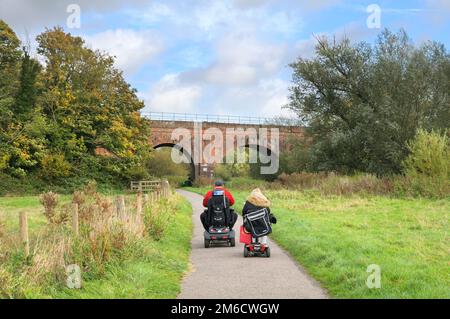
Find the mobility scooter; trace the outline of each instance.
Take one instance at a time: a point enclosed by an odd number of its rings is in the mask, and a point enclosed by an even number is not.
[[[244,244],[244,251],[243,253],[244,257],[259,256],[270,257],[270,248],[268,245],[266,236],[272,232],[269,213],[267,209],[263,208],[253,212],[248,213],[244,217],[244,225],[241,226],[240,231],[240,242]]]
[[[235,247],[235,231],[230,226],[232,218],[231,214],[232,210],[229,206],[229,202],[223,190],[213,190],[213,196],[209,200],[207,210],[206,209],[208,224],[210,225],[208,231],[204,230],[204,244],[205,248],[209,248],[214,244],[226,244],[231,247]]]

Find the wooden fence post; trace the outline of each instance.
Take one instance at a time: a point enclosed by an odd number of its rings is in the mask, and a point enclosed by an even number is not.
[[[144,207],[147,207],[149,203],[149,197],[148,193],[145,193],[144,196]]]
[[[27,213],[25,212],[20,212],[20,236],[24,249],[24,254],[27,259],[30,253],[29,243],[28,226]]]
[[[79,234],[79,218],[78,205],[77,203],[73,203],[72,206],[72,229],[75,236],[78,236]]]
[[[169,195],[170,188],[169,183],[167,180],[163,180],[161,184],[162,192],[163,197],[168,197]]]
[[[140,224],[143,219],[142,218],[143,205],[142,207],[142,193],[140,192],[137,193],[136,204],[136,217]]]
[[[125,197],[122,195],[117,197],[116,202],[118,217],[120,220],[124,221],[126,220],[125,205]]]

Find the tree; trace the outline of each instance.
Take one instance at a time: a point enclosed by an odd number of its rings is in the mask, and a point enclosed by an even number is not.
[[[114,68],[114,59],[106,54],[87,48],[81,38],[72,36],[58,27],[46,31],[37,37],[38,45],[38,53],[44,57],[46,66],[42,75],[43,91],[40,101],[44,114],[51,120],[52,134],[51,149],[63,154],[67,160],[89,166],[94,162],[110,173],[125,178],[130,169],[136,166],[144,167],[150,152],[150,147],[148,142],[149,126],[140,116],[139,112],[145,105],[137,98],[136,93],[123,78],[122,72]],[[103,147],[113,153],[114,157],[99,161],[93,158],[97,147]]]
[[[325,38],[317,38],[316,57],[310,60],[300,58],[291,65],[294,71],[290,97],[289,108],[295,111],[308,126],[313,140],[311,151],[313,170],[334,170],[346,172],[362,171],[380,174],[399,173],[402,168],[401,162],[409,152],[406,144],[415,134],[419,127],[441,129],[447,127],[450,120],[449,74],[448,67],[450,60],[449,55],[443,45],[431,42],[416,48],[403,30],[394,34],[385,29],[374,46],[363,42],[353,45],[347,38],[339,42]]]
[[[122,73],[114,67],[114,59],[104,53],[87,48],[82,39],[64,32],[62,28],[48,29],[37,37],[38,47],[37,51],[45,61],[43,65],[31,57],[27,51],[19,49],[21,44],[14,32],[7,24],[0,20],[0,172],[17,177],[22,177],[32,174],[37,178],[56,183],[64,178],[101,178],[114,183],[127,180],[137,175],[147,174],[146,165],[152,150],[148,142],[150,125],[139,114],[144,105],[136,96],[136,92],[124,79]],[[107,149],[110,156],[97,156],[96,150],[100,147]]]
[[[18,84],[18,79],[21,57],[20,42],[13,30],[2,20],[0,20],[0,99],[1,125],[4,130],[12,117],[12,107],[14,103],[14,97],[16,93]]]
[[[28,168],[35,166],[37,162],[35,154],[41,147],[39,141],[35,140],[30,132],[32,125],[32,121],[23,122],[17,119],[18,112],[16,99],[21,87],[24,84],[21,70],[23,65],[22,51],[20,49],[20,42],[15,33],[4,21],[0,20],[0,127],[0,170],[9,172],[10,174],[18,176],[24,176]]]
[[[16,117],[20,117],[24,120],[27,120],[30,116],[30,114],[34,109],[36,105],[37,95],[37,88],[36,81],[39,74],[40,74],[41,68],[40,64],[35,60],[31,58],[25,47],[21,64],[21,70],[19,80],[20,83],[15,102],[14,112]]]

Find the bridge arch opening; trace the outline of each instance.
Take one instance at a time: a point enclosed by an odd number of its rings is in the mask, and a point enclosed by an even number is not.
[[[250,174],[254,176],[258,174],[260,178],[267,180],[273,180],[277,177],[279,169],[279,154],[273,152],[270,147],[264,146],[257,144],[245,144],[244,147],[248,150],[252,150],[256,151],[257,163],[250,163],[250,171],[254,170]],[[276,165],[278,168],[276,173],[272,174],[261,174],[261,167],[263,167],[272,165],[272,161],[277,161]],[[261,156],[268,156],[261,162]]]
[[[178,150],[180,154],[182,154],[189,162],[188,164],[186,163],[185,165],[189,165],[189,175],[185,177],[191,182],[195,180],[195,166],[191,154],[185,150],[179,145],[174,143],[161,143],[153,147],[154,150],[157,150],[165,148]],[[172,161],[172,159],[168,157],[168,160]],[[179,165],[183,165],[182,162],[181,164],[177,164]]]

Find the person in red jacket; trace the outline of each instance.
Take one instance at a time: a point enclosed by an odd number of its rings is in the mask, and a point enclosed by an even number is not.
[[[230,207],[234,205],[235,201],[232,195],[224,186],[224,182],[222,180],[219,180],[215,181],[213,190],[208,191],[205,195],[203,201],[203,205],[204,207],[208,207],[208,202],[213,195],[213,192],[217,190],[223,190],[224,192],[225,197],[228,199]],[[207,215],[207,210],[205,210],[200,216],[201,221],[206,231],[207,230],[209,229],[209,226],[206,219]],[[232,229],[238,217],[234,210],[230,209],[232,219],[229,226]]]
[[[213,195],[213,191],[216,190],[223,190],[225,194],[225,195],[229,202],[229,205],[232,206],[234,205],[235,201],[232,195],[224,186],[224,182],[221,180],[217,180],[214,184],[214,189],[207,192],[204,197],[203,202],[203,206],[206,207],[208,206],[208,202],[209,200]]]

